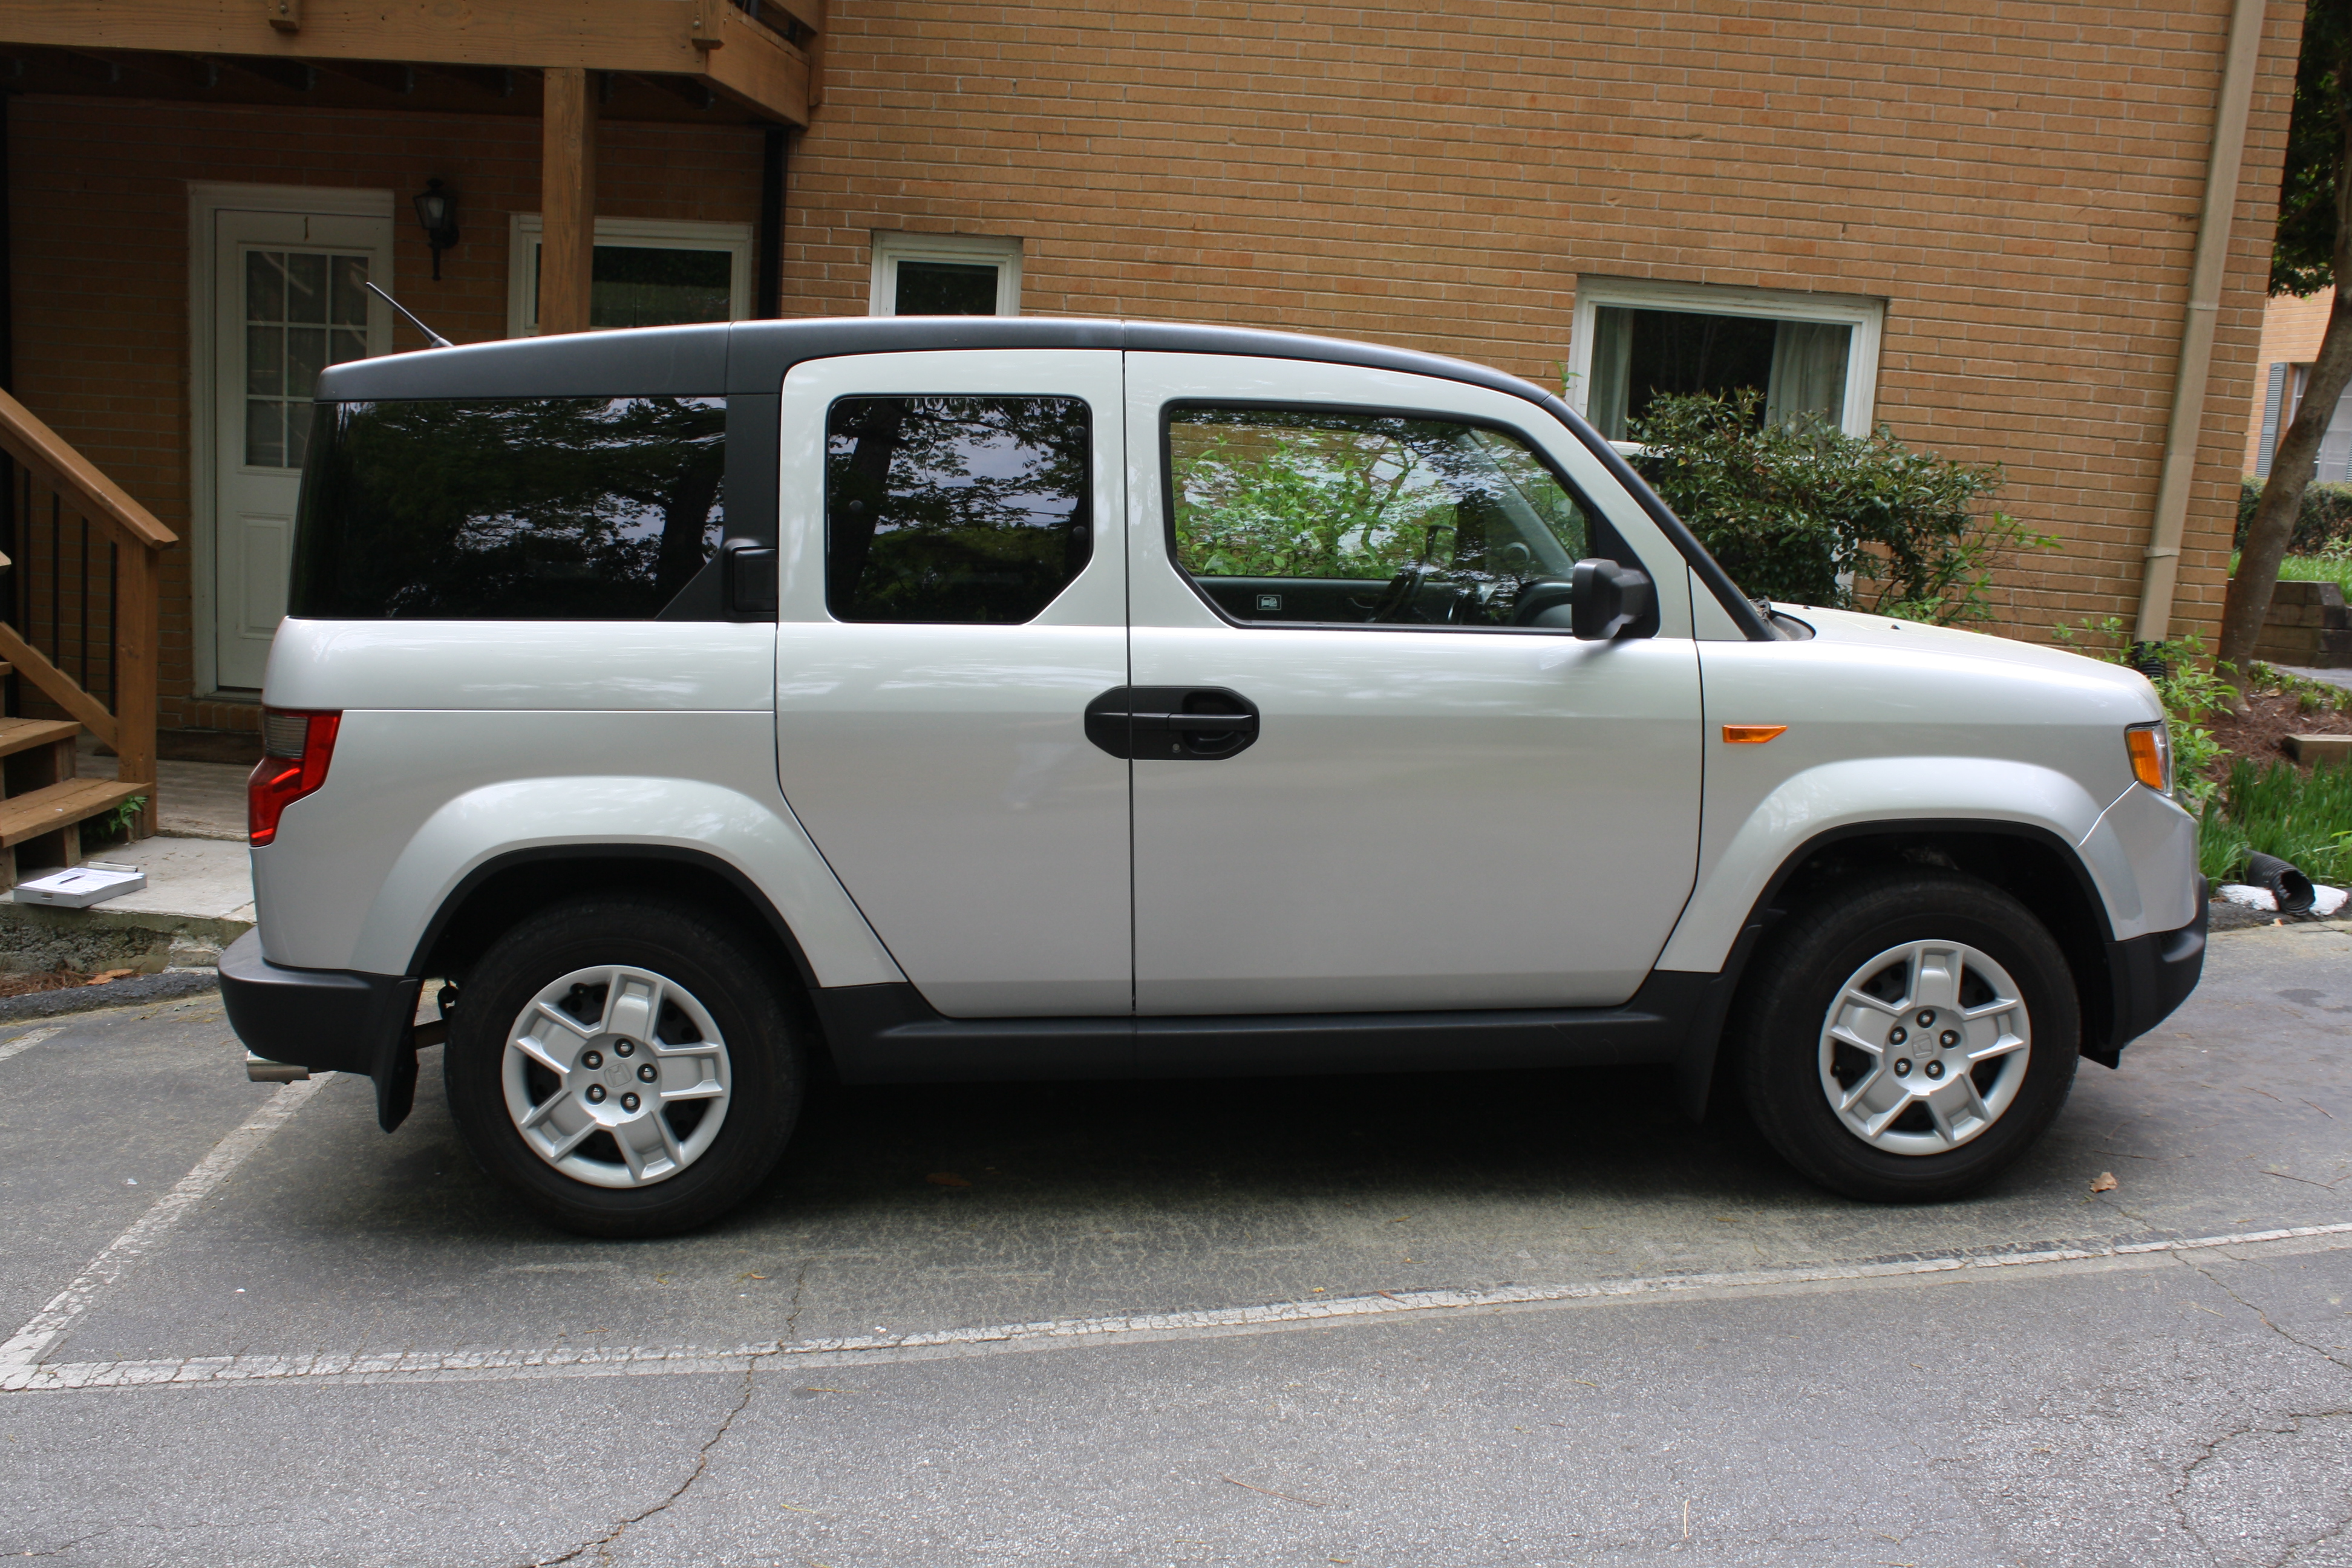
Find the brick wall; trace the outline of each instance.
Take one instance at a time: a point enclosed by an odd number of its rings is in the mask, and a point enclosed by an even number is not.
[[[311,111],[24,96],[8,104],[17,395],[183,537],[163,557],[163,725],[249,729],[258,722],[251,703],[201,700],[195,690],[190,459],[189,182],[387,189],[394,195],[394,286],[405,303],[457,342],[506,335],[509,213],[539,210],[539,123],[534,118]],[[761,134],[744,127],[606,123],[599,139],[599,212],[609,216],[752,222],[757,216]],[[430,177],[442,177],[458,195],[462,244],[444,255],[439,284],[408,199]],[[396,328],[395,347],[415,346],[410,328]]]
[[[823,105],[794,154],[786,258],[787,310],[863,313],[874,230],[1013,235],[1024,241],[1024,311],[1213,321],[1329,332],[1460,354],[1557,386],[1580,274],[1866,293],[1889,301],[1876,412],[1907,442],[2008,466],[2004,507],[2065,546],[2003,572],[1996,596],[2009,631],[2040,637],[2056,620],[2132,613],[2158,479],[2229,14],[2229,0],[1902,5],[1690,0],[1647,7],[1506,0],[1334,5],[1183,0],[978,5],[966,0],[833,0]],[[2301,11],[2271,7],[2180,576],[2179,623],[2210,632],[2219,614]]]

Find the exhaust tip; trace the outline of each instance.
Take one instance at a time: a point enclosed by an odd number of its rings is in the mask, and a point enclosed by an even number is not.
[[[245,1058],[248,1079],[257,1082],[288,1083],[308,1079],[310,1076],[310,1068],[302,1066],[268,1060],[248,1050]]]

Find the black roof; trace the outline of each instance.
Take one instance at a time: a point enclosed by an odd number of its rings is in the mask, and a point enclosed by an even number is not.
[[[1607,441],[1556,396],[1530,383],[1471,362],[1369,343],[1267,331],[1187,324],[1052,318],[946,317],[866,317],[746,321],[600,331],[519,339],[386,355],[332,366],[320,376],[317,396],[334,402],[446,398],[776,395],[788,370],[803,361],[853,354],[974,349],[1101,349],[1285,358],[1414,374],[1487,387],[1536,404],[1569,428],[1616,477],[1659,524],[1749,637],[1768,641],[1774,636],[1720,567]]]
[[[331,401],[464,397],[678,395],[775,393],[788,370],[802,361],[850,354],[972,349],[1103,349],[1245,355],[1304,360],[1400,371],[1475,384],[1541,402],[1547,395],[1528,382],[1472,363],[1379,345],[1284,332],[1197,325],[1066,319],[976,317],[870,317],[765,321],[625,330],[519,339],[383,356],[333,366],[321,376],[318,396]]]

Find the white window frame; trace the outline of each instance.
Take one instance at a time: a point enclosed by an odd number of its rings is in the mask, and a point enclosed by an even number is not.
[[[1664,310],[1842,324],[1852,328],[1840,429],[1851,436],[1868,436],[1874,425],[1876,379],[1886,301],[1872,297],[1651,280],[1582,277],[1577,280],[1565,401],[1580,416],[1588,416],[1591,367],[1598,310],[1603,307]]]
[[[729,321],[750,319],[754,239],[751,224],[599,217],[594,224],[594,244],[620,247],[725,251],[730,255]],[[543,239],[543,219],[540,213],[510,214],[509,235],[508,337],[536,336],[531,287],[536,276],[535,251]]]
[[[997,316],[1008,317],[1019,315],[1023,242],[1017,237],[987,237],[877,231],[872,235],[869,316],[894,316],[898,263],[908,259],[996,266],[998,271]]]

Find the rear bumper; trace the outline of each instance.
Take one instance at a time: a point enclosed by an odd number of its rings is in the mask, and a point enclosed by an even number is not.
[[[248,1050],[270,1061],[296,1065],[316,1071],[339,1071],[369,1076],[376,1084],[380,1123],[389,1131],[406,1115],[413,1095],[415,1073],[413,1024],[421,981],[413,977],[289,968],[272,964],[264,957],[257,930],[243,935],[220,956],[219,975],[226,1009],[233,1029]]]
[[[2198,984],[2206,951],[2210,910],[2208,886],[2201,877],[2197,879],[2195,918],[2186,927],[2107,944],[2107,967],[2111,994],[2105,1026],[2086,1029],[2083,1055],[2109,1067],[2116,1067],[2122,1048],[2168,1018]]]

